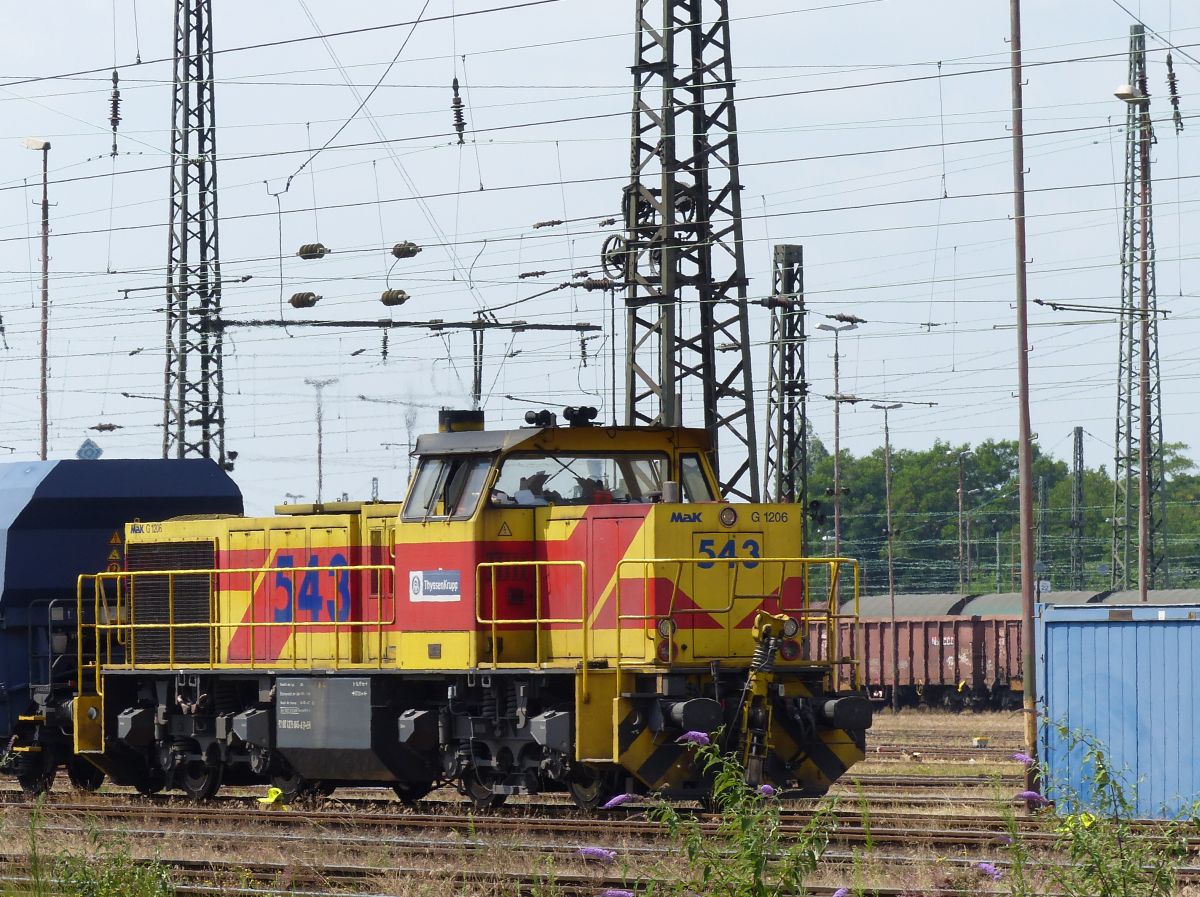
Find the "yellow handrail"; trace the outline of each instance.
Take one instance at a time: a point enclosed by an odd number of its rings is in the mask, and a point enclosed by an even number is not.
[[[293,668],[297,662],[294,636],[298,630],[333,629],[335,638],[334,669],[342,667],[340,637],[341,629],[374,626],[377,639],[376,667],[383,668],[383,627],[395,625],[397,608],[394,596],[394,568],[387,565],[323,565],[315,566],[123,571],[80,575],[77,579],[77,670],[80,684],[84,681],[85,632],[90,629],[94,633],[95,659],[95,694],[103,694],[102,667],[111,664],[114,634],[121,645],[121,636],[127,636],[127,657],[123,666],[132,667],[137,665],[135,631],[166,630],[168,637],[167,664],[172,667],[191,666],[195,663],[180,664],[175,657],[176,630],[206,629],[210,636],[207,666],[212,670],[219,661],[219,632],[230,629],[248,628],[250,633],[250,669],[260,664],[255,655],[255,630],[287,628],[291,632]],[[297,621],[298,601],[295,574],[311,572],[330,572],[340,575],[368,572],[380,574],[380,594],[374,599],[380,612],[375,619]],[[254,596],[250,600],[250,620],[224,621],[212,619],[217,576],[242,574],[261,575],[286,572],[291,582],[290,620],[277,623],[254,620]],[[175,622],[175,589],[177,577],[207,576],[211,620],[196,622]],[[150,577],[167,577],[167,622],[143,623],[136,620],[136,583]],[[90,583],[92,587],[92,623],[84,623],[85,587]],[[106,585],[110,581],[115,587],[114,621],[108,622],[109,609]],[[382,613],[385,601],[391,598],[391,619],[385,619]],[[129,621],[123,621],[121,610],[127,606]],[[383,589],[385,581],[391,588]]]
[[[588,694],[587,683],[589,656],[589,624],[587,582],[587,566],[583,560],[522,560],[514,561],[483,562],[476,566],[476,622],[490,627],[491,639],[491,665],[494,670],[498,665],[498,625],[533,625],[534,629],[536,663],[540,669],[543,662],[541,646],[542,625],[563,624],[580,625],[582,633],[581,669],[581,688],[585,701]],[[553,618],[541,616],[541,598],[542,594],[540,569],[548,567],[574,567],[579,570],[581,614],[579,618]],[[497,571],[502,568],[534,568],[535,589],[534,618],[497,619],[495,613],[497,601]],[[482,574],[485,570],[489,571],[490,594],[492,603],[492,616],[486,619],[481,615]]]
[[[659,621],[681,615],[708,614],[712,615],[731,614],[739,601],[779,598],[782,612],[794,617],[803,624],[826,623],[830,665],[850,664],[858,681],[857,660],[840,658],[837,621],[852,616],[838,613],[836,600],[841,568],[848,565],[853,571],[854,626],[857,620],[860,583],[860,570],[857,562],[848,558],[776,557],[746,558],[701,558],[629,558],[618,561],[616,581],[617,621],[617,665],[622,665],[623,644],[620,636],[622,620],[644,622],[643,633],[652,641]],[[727,603],[721,607],[676,608],[675,603],[680,592],[679,583],[685,567],[708,569],[722,563],[728,564]],[[650,614],[651,570],[655,567],[674,568],[674,574],[667,573],[671,583],[670,604],[666,613]],[[623,613],[622,582],[628,579],[641,580],[643,604],[642,614]],[[802,603],[799,608],[783,605],[783,586],[788,579],[788,566],[799,566],[798,575],[802,583]],[[738,592],[738,570],[764,569],[763,591],[751,593]],[[812,579],[810,574],[813,567],[829,569],[829,582],[823,604],[815,607],[810,590]],[[768,588],[773,579],[766,576],[765,569],[778,567],[778,587]],[[636,564],[641,573],[626,577],[622,571]]]

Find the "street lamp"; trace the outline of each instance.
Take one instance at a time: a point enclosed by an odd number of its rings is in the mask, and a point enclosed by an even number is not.
[[[840,406],[844,400],[859,401],[852,397],[843,397],[840,392],[840,352],[839,341],[840,333],[857,329],[858,324],[866,322],[851,315],[840,314],[826,317],[831,319],[845,322],[841,326],[825,323],[816,325],[817,330],[831,332],[834,337],[834,360],[833,373],[834,393],[833,397],[834,405],[833,504],[834,512],[834,557],[840,557],[841,513],[840,456]]]
[[[48,440],[48,333],[49,325],[48,268],[49,213],[48,190],[48,153],[51,147],[51,143],[43,138],[23,138],[22,144],[25,148],[42,152],[41,246],[42,258],[40,345],[40,446],[39,459],[47,460]]]

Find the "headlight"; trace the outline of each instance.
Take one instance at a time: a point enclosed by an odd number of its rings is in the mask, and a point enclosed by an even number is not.
[[[727,527],[732,527],[737,523],[738,517],[736,510],[731,506],[726,506],[719,512],[719,520],[721,524]]]
[[[677,624],[673,619],[668,617],[658,621],[656,628],[659,635],[662,639],[670,639],[677,629]]]
[[[792,638],[799,632],[799,622],[795,619],[790,617],[783,623],[782,631],[785,638]]]

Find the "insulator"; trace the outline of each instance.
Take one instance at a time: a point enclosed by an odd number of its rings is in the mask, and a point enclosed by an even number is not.
[[[542,228],[559,226],[565,223],[560,219],[550,219],[552,220],[540,221],[531,226],[534,229],[542,229]]]
[[[399,306],[408,301],[410,297],[408,293],[401,289],[389,289],[382,292],[380,296],[381,303],[389,307]]]
[[[461,145],[465,143],[465,139],[464,135],[466,126],[463,102],[459,94],[459,82],[456,76],[452,82],[453,97],[451,105],[453,117],[454,127],[458,135],[458,143]]]
[[[1168,52],[1166,61],[1167,67],[1167,78],[1170,101],[1173,108],[1173,120],[1176,132],[1181,133],[1183,129],[1183,121],[1180,110],[1180,100],[1178,88],[1178,79],[1173,67],[1172,54]]]
[[[608,290],[615,288],[616,282],[609,278],[588,278],[584,280],[570,284],[573,287],[583,289],[587,291]]]
[[[322,297],[310,291],[306,292],[299,292],[292,295],[289,301],[292,306],[296,308],[310,308],[316,305]]]
[[[535,271],[523,272],[518,275],[519,279],[527,279],[545,276],[548,272],[544,270]]]
[[[422,251],[422,247],[410,241],[405,241],[396,244],[392,247],[391,254],[398,259],[402,259],[413,258]]]
[[[110,122],[113,138],[111,154],[114,158],[117,154],[117,148],[116,139],[118,126],[121,121],[120,110],[121,99],[120,94],[118,72],[114,69],[112,73],[112,82],[113,86],[110,98]]]
[[[319,242],[315,243],[303,244],[297,252],[297,256],[306,260],[313,260],[322,258],[330,252],[328,248]]]
[[[607,218],[598,222],[599,227],[606,227],[615,225],[618,220],[614,217],[612,218]]]

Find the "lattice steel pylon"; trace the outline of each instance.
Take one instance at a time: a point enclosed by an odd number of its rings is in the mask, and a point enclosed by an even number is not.
[[[684,403],[703,408],[703,424],[714,440],[713,460],[725,495],[755,501],[760,491],[742,233],[738,143],[727,0],[636,0],[630,185],[624,196],[624,236],[607,241],[603,257],[609,274],[624,281],[626,292],[626,423],[676,425],[701,421]]]
[[[211,457],[226,467],[221,327],[214,325],[221,313],[221,283],[218,224],[215,110],[211,0],[175,0],[174,55],[171,150],[171,186],[166,315],[166,354],[164,387],[163,458]]]
[[[1083,428],[1078,426],[1073,429],[1073,451],[1071,472],[1072,482],[1070,520],[1070,589],[1075,590],[1083,590],[1085,581],[1083,553],[1085,493],[1084,492],[1084,473]]]
[[[802,508],[807,506],[807,394],[805,355],[805,315],[803,285],[803,251],[800,245],[776,245],[774,249],[772,293],[769,302],[771,313],[771,330],[769,344],[769,374],[765,463],[763,494],[768,501],[800,504]]]
[[[1147,547],[1147,569],[1149,588],[1168,587],[1169,581],[1165,544],[1166,536],[1163,465],[1163,432],[1161,406],[1150,146],[1154,143],[1146,67],[1145,34],[1142,25],[1133,25],[1130,32],[1129,83],[1134,94],[1127,100],[1123,235],[1121,257],[1122,280],[1116,417],[1111,585],[1115,589],[1130,589],[1137,564],[1139,505],[1139,454],[1142,426],[1140,372],[1143,356],[1140,331],[1144,317],[1148,326],[1148,429],[1149,539]]]

